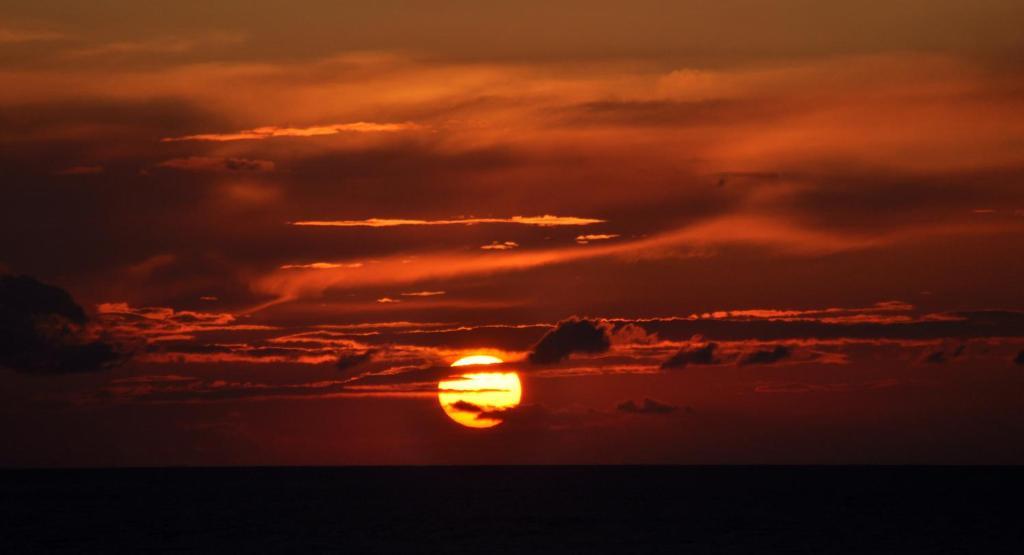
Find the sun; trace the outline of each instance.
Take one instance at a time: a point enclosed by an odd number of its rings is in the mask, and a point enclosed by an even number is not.
[[[497,357],[488,355],[472,355],[460,358],[451,364],[452,367],[457,367],[475,365],[480,365],[499,364],[504,362],[503,360]]]
[[[442,381],[438,384],[438,398],[443,409],[450,418],[461,425],[474,428],[488,428],[501,424],[500,411],[511,409],[520,403],[522,392],[521,384],[517,372],[475,372],[458,375]],[[452,367],[481,366],[504,363],[500,358],[487,355],[473,355],[461,358],[453,363]]]

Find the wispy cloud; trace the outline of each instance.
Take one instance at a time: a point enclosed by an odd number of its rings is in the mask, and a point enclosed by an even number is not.
[[[690,320],[720,320],[724,319],[739,320],[812,321],[831,323],[888,323],[910,321],[911,317],[892,313],[906,313],[914,310],[914,305],[901,301],[894,300],[879,302],[869,307],[844,308],[834,307],[818,309],[754,309],[722,310],[691,314],[684,318]]]
[[[480,247],[483,250],[509,250],[514,249],[519,247],[518,243],[512,241],[498,242],[496,241],[491,243]]]
[[[269,160],[194,156],[192,157],[170,159],[157,164],[156,168],[163,168],[187,171],[227,171],[250,172],[269,172],[275,170],[275,163]]]
[[[134,337],[158,338],[179,335],[190,335],[198,332],[225,331],[253,331],[275,329],[270,326],[239,323],[235,315],[228,313],[189,311],[180,311],[167,307],[134,307],[125,302],[109,302],[96,305],[96,311],[107,329],[116,334]]]
[[[443,291],[415,291],[413,292],[405,292],[401,293],[401,296],[416,297],[428,297],[444,295],[447,292]]]
[[[386,321],[384,322],[367,322],[347,324],[322,324],[314,326],[315,328],[329,330],[354,331],[386,329],[414,329],[418,330],[424,328],[441,328],[453,325],[451,322],[422,322],[400,321]]]
[[[247,140],[261,140],[282,137],[311,137],[333,135],[345,132],[362,133],[393,132],[417,129],[421,126],[411,122],[395,123],[379,123],[358,121],[360,122],[332,124],[305,127],[288,127],[268,126],[227,133],[219,133],[199,134],[162,138],[161,142],[200,141],[225,142]]]
[[[414,283],[422,280],[504,272],[603,257],[621,257],[629,259],[640,257],[669,258],[703,256],[707,247],[738,244],[766,247],[790,256],[811,256],[875,248],[919,239],[966,232],[981,234],[1005,230],[1006,226],[990,228],[946,226],[940,225],[930,228],[878,233],[836,233],[798,226],[782,220],[749,215],[737,215],[708,220],[641,239],[612,242],[584,249],[569,247],[508,253],[502,257],[453,251],[425,253],[412,260],[406,255],[378,258],[375,263],[353,271],[330,269],[321,272],[271,273],[255,280],[251,286],[257,292],[275,295],[277,299],[249,310],[254,311],[309,295],[318,295],[328,288],[350,288],[371,285]]]
[[[315,263],[301,264],[288,264],[280,266],[280,269],[290,270],[293,269],[304,269],[323,270],[345,268],[359,268],[363,266],[361,262],[345,263],[321,262],[313,262]]]
[[[580,244],[587,244],[593,241],[600,241],[613,239],[620,236],[617,234],[586,234],[584,235],[580,235],[575,238],[576,242]]]
[[[585,249],[571,247],[509,253],[504,256],[473,255],[460,252],[440,252],[423,254],[412,261],[405,255],[377,259],[375,263],[353,271],[330,269],[318,272],[282,273],[269,274],[255,281],[252,287],[258,292],[278,295],[278,300],[259,306],[256,310],[336,287],[353,287],[391,283],[411,283],[425,279],[475,275],[516,270],[586,259],[613,256],[689,256],[678,249],[737,243],[762,245],[797,254],[818,254],[868,247],[892,240],[887,238],[838,235],[796,227],[779,221],[750,217],[731,217],[704,222],[639,240],[614,242]],[[543,222],[555,217],[543,217]]]
[[[412,219],[372,218],[360,220],[307,220],[290,222],[295,226],[334,227],[376,227],[421,226],[464,225],[487,224],[515,224],[545,227],[568,226],[579,226],[604,223],[604,220],[599,219],[568,216],[561,216],[545,214],[540,216],[517,216],[502,218],[477,218],[473,217],[465,218],[430,220]]]

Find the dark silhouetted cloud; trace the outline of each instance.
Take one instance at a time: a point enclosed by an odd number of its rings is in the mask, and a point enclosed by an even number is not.
[[[335,365],[338,370],[343,371],[347,371],[352,370],[371,361],[378,351],[377,349],[368,349],[360,353],[353,352],[340,355]]]
[[[1015,364],[1020,365],[1024,365],[1024,350],[1021,350],[1017,355],[1014,360]]]
[[[535,346],[529,356],[529,361],[534,364],[551,364],[560,362],[574,353],[602,353],[609,350],[611,343],[608,326],[602,322],[573,317],[559,322],[555,329],[545,334]]]
[[[155,167],[162,168],[167,168],[186,171],[216,171],[255,172],[269,172],[275,169],[274,162],[266,160],[239,158],[230,158],[195,156],[184,158],[176,158],[161,162]]]
[[[688,347],[682,349],[661,365],[662,369],[682,368],[690,364],[705,365],[714,364],[716,361],[714,355],[715,351],[718,347],[717,343],[710,342],[698,347]]]
[[[110,367],[122,361],[125,357],[114,345],[90,336],[86,314],[67,292],[57,287],[45,284],[27,276],[0,275],[0,364],[19,372],[39,374],[60,374],[95,371]]]
[[[923,318],[913,318],[906,321],[864,321],[856,310],[844,315],[844,320],[830,320],[812,319],[812,315],[798,314],[796,320],[785,320],[773,314],[765,318],[714,318],[710,317],[654,319],[638,322],[645,330],[667,340],[689,341],[696,334],[719,341],[731,341],[751,339],[762,341],[779,341],[810,338],[819,339],[875,339],[879,338],[916,340],[939,339],[955,339],[962,341],[972,338],[991,337],[1024,337],[1024,312],[1005,310],[945,312],[930,314]]]
[[[762,364],[772,364],[788,358],[792,355],[792,350],[788,347],[784,345],[777,345],[769,349],[760,349],[744,354],[739,361],[739,365]]]
[[[966,343],[962,343],[951,349],[947,346],[943,346],[933,351],[926,352],[919,361],[924,364],[944,364],[963,355],[967,347]]]
[[[456,402],[449,404],[450,407],[460,411],[482,413],[484,412],[483,408],[477,405],[467,401],[463,400],[457,400]]]
[[[632,400],[627,400],[618,404],[615,408],[619,411],[634,414],[653,414],[657,415],[674,413],[678,407],[657,401],[649,398],[646,398],[639,404]]]

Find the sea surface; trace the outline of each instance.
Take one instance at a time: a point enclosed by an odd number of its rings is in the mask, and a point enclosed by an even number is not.
[[[221,553],[293,552],[380,553],[822,553],[1024,553],[1024,469],[1005,467],[804,467],[516,466],[496,467],[155,468],[151,469],[0,470],[0,553],[216,552]]]

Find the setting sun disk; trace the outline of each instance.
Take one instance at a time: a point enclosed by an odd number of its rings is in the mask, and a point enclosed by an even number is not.
[[[451,364],[452,367],[456,367],[474,365],[480,365],[499,364],[504,362],[501,358],[488,355],[471,355],[459,359]]]

